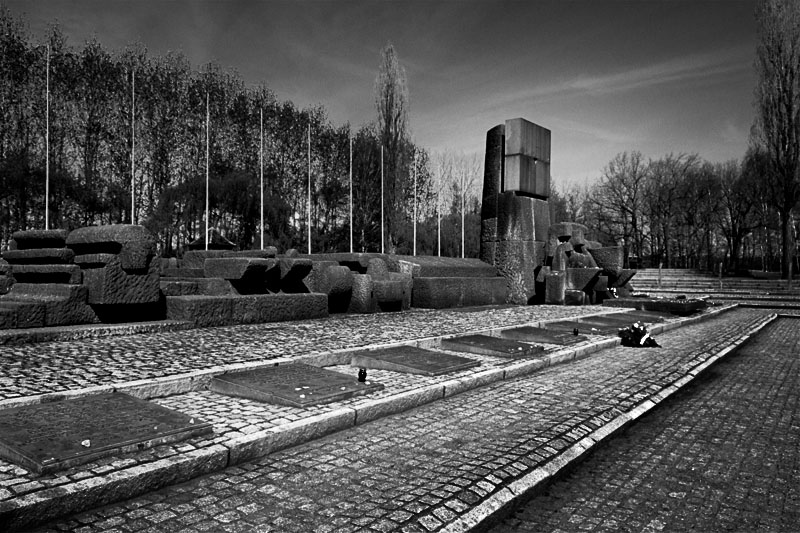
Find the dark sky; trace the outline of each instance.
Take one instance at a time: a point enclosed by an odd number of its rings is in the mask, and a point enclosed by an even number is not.
[[[75,47],[94,36],[109,50],[140,40],[153,55],[181,49],[197,68],[210,61],[237,70],[247,84],[266,84],[281,99],[291,100],[301,107],[321,102],[334,122],[360,125],[374,118],[373,86],[382,45],[391,40],[406,70],[410,95],[410,120],[414,141],[430,149],[483,153],[486,130],[510,118],[523,117],[552,130],[552,175],[560,186],[594,180],[618,152],[637,150],[654,159],[668,153],[695,152],[714,162],[743,156],[753,116],[755,38],[754,1],[725,0],[707,1],[661,0],[615,1],[431,1],[351,1],[47,0],[4,2],[11,10],[26,19],[35,38],[42,38],[49,23],[57,21]]]

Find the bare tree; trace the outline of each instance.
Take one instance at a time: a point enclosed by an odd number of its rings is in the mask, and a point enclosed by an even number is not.
[[[753,130],[754,141],[767,153],[768,167],[766,179],[774,204],[780,215],[782,241],[782,273],[784,278],[790,278],[794,248],[792,212],[800,199],[800,178],[798,174],[800,159],[800,4],[795,0],[764,0],[756,12],[759,41],[756,64],[758,75],[758,83],[755,91],[757,116]]]
[[[745,237],[758,225],[754,215],[757,199],[753,177],[743,172],[743,168],[736,160],[714,165],[714,177],[719,192],[722,209],[717,211],[718,221],[719,226],[727,242],[730,261],[729,266],[732,270],[736,271],[738,267],[741,247]]]
[[[595,187],[591,197],[594,209],[601,225],[598,229],[616,240],[622,241],[626,263],[630,254],[641,256],[644,238],[642,231],[643,206],[648,169],[640,152],[635,151],[630,153],[625,152],[617,155],[605,168],[599,182]]]

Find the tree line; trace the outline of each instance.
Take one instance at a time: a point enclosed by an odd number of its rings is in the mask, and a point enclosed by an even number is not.
[[[417,253],[478,256],[477,235],[462,248],[462,219],[474,228],[479,206],[477,181],[480,170],[460,154],[431,154],[410,141],[406,76],[390,43],[382,50],[375,85],[376,121],[356,127],[332,124],[321,104],[300,110],[291,101],[279,101],[267,85],[247,86],[237,74],[212,63],[197,69],[178,51],[155,57],[138,42],[118,51],[108,51],[95,39],[72,48],[58,25],[52,25],[42,42],[35,42],[22,19],[0,7],[0,199],[0,245],[7,244],[14,230],[45,227],[45,189],[48,182],[48,227],[69,229],[93,224],[140,223],[156,234],[163,256],[171,256],[205,233],[206,157],[208,153],[209,224],[243,249],[260,247],[261,192],[264,196],[264,245],[305,250],[310,230],[312,252],[350,251],[350,202],[352,197],[354,251],[412,252],[414,192],[417,198]],[[381,222],[381,179],[383,183],[383,226]],[[433,158],[441,159],[438,171],[433,168]]]
[[[597,239],[621,244],[632,261],[644,266],[691,267],[715,270],[721,262],[725,270],[737,272],[745,268],[781,271],[785,279],[798,269],[795,247],[798,225],[796,213],[800,196],[800,3],[792,0],[763,0],[755,11],[758,39],[755,66],[758,80],[755,90],[755,116],[748,149],[741,159],[713,164],[703,160],[696,154],[669,154],[657,159],[646,160],[638,151],[619,153],[606,165],[598,182],[590,187],[573,187],[556,200],[559,217],[580,221],[597,230]]]
[[[647,159],[638,151],[618,153],[606,166],[599,180],[591,186],[576,186],[562,192],[556,200],[556,218],[576,220],[593,229],[595,238],[601,241],[622,244],[629,265],[641,267],[691,268],[716,270],[721,261],[725,270],[733,272],[749,269],[780,269],[779,217],[770,191],[763,177],[766,170],[766,159],[762,153],[752,150],[741,161],[733,160],[722,163],[710,163],[696,154],[669,154],[656,159]]]

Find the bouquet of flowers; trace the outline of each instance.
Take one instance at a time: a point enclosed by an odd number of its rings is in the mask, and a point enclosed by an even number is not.
[[[661,347],[654,338],[650,336],[645,325],[637,322],[628,327],[620,328],[618,333],[622,340],[622,345],[632,347]]]

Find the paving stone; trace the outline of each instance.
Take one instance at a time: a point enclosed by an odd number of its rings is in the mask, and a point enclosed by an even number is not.
[[[797,475],[800,429],[793,419],[800,405],[800,360],[795,356],[800,342],[799,318],[779,319],[664,404],[596,452],[567,475],[495,527],[492,532],[583,530],[590,531],[794,531],[800,514],[800,489],[791,479]]]
[[[429,505],[440,506],[454,493],[444,487],[468,487],[490,477],[516,476],[507,466],[529,463],[531,457],[544,457],[564,447],[557,434],[539,444],[530,427],[579,426],[584,418],[573,411],[562,420],[552,405],[541,401],[562,401],[572,410],[577,404],[606,409],[591,410],[589,420],[618,412],[647,396],[640,388],[587,403],[574,395],[580,392],[573,374],[557,380],[572,393],[563,395],[556,389],[546,391],[551,382],[526,381],[521,392],[519,379],[507,382],[509,388],[483,387],[489,396],[465,403],[436,402],[414,411],[420,418],[390,417],[362,427],[376,430],[353,440],[340,441],[349,431],[314,442],[321,447],[307,454],[279,452],[245,470],[238,468],[216,478],[228,480],[224,489],[208,490],[209,484],[198,484],[206,492],[196,499],[192,485],[182,488],[179,496],[161,491],[149,494],[141,504],[121,504],[161,512],[166,502],[193,503],[213,516],[227,511],[215,510],[212,497],[226,491],[242,490],[238,495],[273,495],[264,500],[248,500],[264,506],[264,511],[253,513],[259,524],[274,524],[280,516],[281,531],[309,531],[323,511],[301,509],[296,516],[280,515],[281,509],[296,509],[296,502],[311,496],[281,482],[327,487],[324,494],[314,494],[312,498],[351,502],[346,513],[374,513],[377,518],[393,513],[398,488],[395,469],[403,473],[399,479],[408,481],[408,488],[401,484],[400,492],[413,498],[425,498],[423,512],[433,512]],[[128,379],[151,378],[185,373],[189,369],[345,348],[469,331],[575,315],[578,310],[547,306],[540,308],[494,308],[467,313],[447,311],[405,313],[396,316],[358,315],[278,325],[243,326],[130,336],[123,345],[115,339],[99,339],[14,348],[0,362],[7,375],[20,375],[7,387],[0,387],[3,398],[12,398],[22,390],[53,391],[92,386]],[[291,424],[309,415],[286,408],[274,413],[250,401],[220,397],[205,390],[159,398],[160,404],[200,416],[214,424],[215,430],[245,436],[249,430],[263,431],[271,419],[276,425]],[[588,383],[597,390],[634,375],[619,364],[634,364],[630,357],[613,354],[604,375],[611,382]],[[653,372],[667,371],[673,380],[676,368],[685,368],[677,358],[702,356],[677,350]],[[515,447],[515,436],[502,433],[515,424],[515,416],[525,428],[525,444]],[[736,331],[766,311],[748,310],[736,320]],[[42,366],[29,370],[17,364],[33,353]],[[373,450],[391,451],[391,463],[374,462]],[[352,523],[352,517],[333,511],[337,527]],[[178,453],[175,447],[143,454],[151,458]],[[432,379],[419,375],[411,388],[393,390],[412,391]],[[412,455],[397,454],[406,447],[399,442],[409,442],[415,450]],[[182,524],[167,519],[165,528],[182,529]],[[374,370],[382,383],[392,372]],[[425,433],[425,445],[415,445],[418,432]],[[387,388],[402,384],[402,375],[397,375]],[[465,392],[452,398],[464,401],[472,392]],[[533,399],[532,405],[517,403],[522,398]],[[437,404],[442,404],[434,414],[426,409]],[[511,457],[504,455],[511,449],[520,450]],[[586,375],[600,376],[593,368]],[[314,476],[302,481],[303,472]],[[631,386],[640,383],[638,377],[630,382]],[[237,428],[224,429],[234,421]],[[465,430],[467,440],[458,440]],[[398,435],[397,422],[404,430]],[[334,509],[326,503],[322,510]]]

